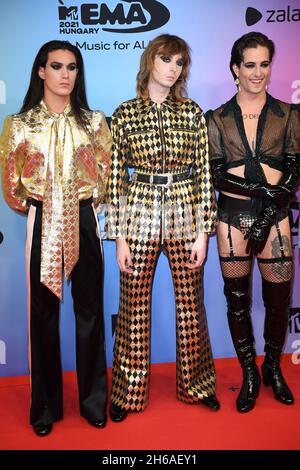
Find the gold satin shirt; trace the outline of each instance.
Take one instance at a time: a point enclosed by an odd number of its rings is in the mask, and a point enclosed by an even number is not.
[[[66,137],[65,122],[59,129],[59,138],[64,148],[64,155],[68,155],[70,159],[76,160],[78,184],[78,199],[82,200],[94,196],[98,203],[104,199],[105,189],[108,173],[108,166],[111,144],[111,135],[104,114],[100,111],[85,111],[89,125],[87,131],[79,127],[69,106],[65,109],[64,113],[58,114],[49,111],[43,101],[39,105],[26,113],[9,116],[5,119],[3,130],[0,140],[2,171],[2,183],[3,193],[6,201],[11,208],[23,212],[27,212],[26,200],[29,196],[38,200],[43,200],[45,190],[47,167],[49,160],[54,158],[54,152],[50,152],[53,141],[55,137],[55,130],[53,124],[69,119],[71,133]],[[58,174],[62,172],[60,180],[61,187],[68,178],[69,162],[56,160],[56,170]]]
[[[11,208],[23,212],[27,211],[26,201],[29,197],[43,201],[41,281],[61,299],[62,293],[62,258],[64,258],[65,272],[67,279],[78,259],[79,251],[79,212],[78,201],[93,197],[96,206],[104,199],[105,188],[107,180],[111,143],[111,135],[104,114],[100,111],[90,111],[84,110],[86,125],[85,129],[79,126],[69,104],[62,114],[50,112],[42,100],[39,105],[24,113],[6,117],[0,142],[3,193],[6,201]]]
[[[107,220],[108,238],[166,239],[171,238],[183,238],[194,239],[199,232],[214,232],[217,216],[216,201],[210,171],[206,122],[202,111],[198,105],[189,98],[179,103],[170,93],[164,102],[158,105],[149,99],[136,98],[123,103],[117,108],[112,117],[111,128],[113,139],[113,148],[108,183],[107,198],[109,214]],[[191,176],[169,186],[161,186],[133,181],[129,177],[129,168],[139,172],[151,174],[182,173],[189,171]]]

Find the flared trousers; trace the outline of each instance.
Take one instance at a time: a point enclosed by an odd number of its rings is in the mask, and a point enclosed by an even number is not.
[[[203,271],[202,267],[192,270],[186,266],[190,257],[190,245],[184,240],[165,240],[162,246],[160,240],[127,240],[130,249],[132,262],[132,274],[121,273],[120,290],[120,303],[117,322],[112,376],[113,380],[111,397],[113,403],[123,408],[134,411],[142,411],[148,403],[150,362],[151,302],[151,295],[154,273],[158,258],[163,248],[168,258],[174,286],[176,309],[176,387],[178,400],[188,403],[198,402],[203,398],[215,393],[215,372],[212,356],[205,311],[203,301]],[[154,295],[160,295],[157,291]]]
[[[102,302],[102,279],[103,273],[100,241],[97,235],[97,225],[96,218],[91,200],[80,202],[79,215],[80,237],[80,248],[79,259],[71,274],[73,300],[75,317],[76,339],[76,363],[80,412],[85,419],[96,420],[102,418],[106,414],[107,387],[104,324]],[[27,263],[29,330],[29,355],[31,382],[31,394],[30,421],[31,425],[48,424],[63,418],[62,368],[61,364],[59,326],[59,311],[60,301],[51,291],[40,282],[41,245],[42,203],[34,200],[29,211],[27,229],[26,255]]]

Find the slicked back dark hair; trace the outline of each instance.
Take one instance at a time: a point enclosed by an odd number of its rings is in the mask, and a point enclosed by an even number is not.
[[[230,65],[230,70],[235,80],[236,79],[236,75],[233,70],[233,65],[237,65],[239,68],[243,58],[243,54],[245,49],[250,48],[257,48],[258,46],[262,46],[267,48],[269,52],[269,59],[271,63],[275,50],[275,46],[272,40],[265,35],[259,32],[249,32],[236,40],[232,47]]]
[[[44,80],[40,78],[38,73],[40,67],[45,67],[48,59],[48,53],[57,50],[67,50],[74,54],[78,71],[73,91],[70,96],[70,103],[78,124],[84,127],[85,123],[83,109],[88,110],[90,109],[87,102],[85,87],[84,68],[83,59],[80,50],[68,41],[53,40],[44,44],[40,49],[37,54],[32,67],[30,82],[27,93],[26,93],[20,113],[30,110],[40,102],[44,95]]]

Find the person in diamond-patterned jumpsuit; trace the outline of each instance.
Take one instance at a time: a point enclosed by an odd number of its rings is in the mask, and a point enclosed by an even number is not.
[[[161,35],[152,41],[142,55],[140,69],[137,78],[138,97],[119,105],[112,117],[111,128],[113,139],[113,152],[107,189],[109,208],[107,231],[109,238],[116,238],[118,263],[121,271],[120,300],[115,340],[110,414],[113,421],[121,421],[126,418],[128,411],[142,411],[147,406],[149,387],[150,330],[151,291],[156,264],[162,249],[168,258],[173,280],[176,304],[176,330],[177,398],[186,403],[202,403],[214,409],[220,408],[215,395],[215,373],[203,300],[203,264],[206,254],[207,236],[214,231],[216,223],[216,205],[209,167],[206,124],[202,110],[193,100],[183,97],[190,63],[189,46],[177,36]],[[129,179],[129,167],[135,170]]]

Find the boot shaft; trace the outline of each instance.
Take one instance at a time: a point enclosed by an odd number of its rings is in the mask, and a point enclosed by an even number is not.
[[[250,312],[251,303],[249,293],[250,279],[250,275],[238,278],[228,278],[224,277],[224,291],[227,301],[227,308],[228,323],[233,343],[240,363],[242,367],[249,365],[253,365],[255,361],[254,337]]]
[[[279,363],[280,356],[284,346],[288,324],[290,299],[291,295],[291,281],[288,281],[280,283],[275,283],[267,281],[263,278],[262,283],[262,287],[263,299],[265,307],[265,321],[264,328],[265,350],[266,354],[270,359]]]

